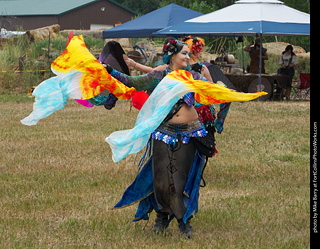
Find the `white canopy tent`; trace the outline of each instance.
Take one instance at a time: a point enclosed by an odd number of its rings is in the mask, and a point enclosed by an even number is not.
[[[281,35],[310,35],[310,15],[287,6],[283,2],[276,0],[239,0],[234,4],[225,8],[218,10],[202,16],[187,20],[183,22],[156,32],[159,33],[168,35],[178,35],[215,36],[240,36],[244,35],[249,36],[259,36],[262,42],[262,35],[266,36]],[[261,68],[259,65],[259,92],[261,89]],[[262,50],[260,50],[260,60],[259,64],[261,65],[261,54]]]
[[[222,9],[194,18],[185,21],[170,27],[165,28],[155,33],[171,35],[176,34],[184,35],[186,34],[197,35],[205,35],[234,36],[245,35],[250,36],[258,34],[269,35],[310,35],[310,15],[284,5],[283,2],[276,0],[239,0],[234,4]]]

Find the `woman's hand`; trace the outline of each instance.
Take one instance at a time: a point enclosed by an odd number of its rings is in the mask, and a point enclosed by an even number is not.
[[[113,70],[113,68],[108,64],[109,65],[105,65],[107,66],[105,67],[108,73],[111,74]]]
[[[128,67],[134,68],[136,65],[138,63],[133,60],[127,57],[124,57],[124,60]]]

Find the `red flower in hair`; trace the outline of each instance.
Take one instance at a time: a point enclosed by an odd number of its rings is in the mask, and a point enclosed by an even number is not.
[[[203,43],[196,38],[193,40],[193,43],[192,48],[194,52],[199,52],[197,53],[201,52],[204,46]]]

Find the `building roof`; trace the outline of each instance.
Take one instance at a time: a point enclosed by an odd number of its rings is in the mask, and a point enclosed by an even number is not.
[[[101,0],[0,0],[0,16],[35,16],[56,15],[60,15],[96,2]],[[117,2],[113,0],[106,0],[118,6],[135,15],[137,15],[137,13],[125,7]]]

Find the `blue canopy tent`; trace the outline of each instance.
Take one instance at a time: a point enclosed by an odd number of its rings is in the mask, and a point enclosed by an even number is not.
[[[154,34],[155,32],[160,30],[166,27],[174,25],[184,21],[188,19],[204,15],[200,13],[180,6],[175,4],[169,4],[169,5],[151,12],[147,14],[132,20],[108,30],[103,31],[103,39],[112,38],[121,38],[144,37],[163,37],[167,35],[161,34]]]
[[[306,13],[298,11],[283,4],[283,2],[276,0],[239,0],[234,4],[225,8],[188,20],[156,32],[156,34],[164,34],[170,36],[175,35],[220,36],[259,36],[262,42],[262,35],[266,36],[281,35],[310,35],[310,15]],[[259,77],[258,90],[261,91],[261,54],[262,50],[260,50],[259,73]]]

